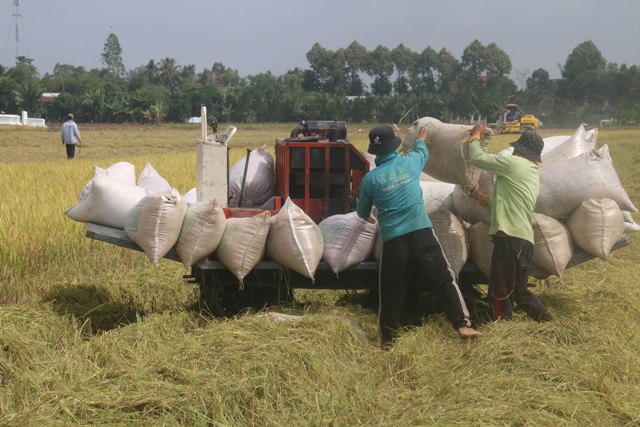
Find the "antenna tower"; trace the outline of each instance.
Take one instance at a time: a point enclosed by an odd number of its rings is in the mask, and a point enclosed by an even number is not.
[[[15,12],[13,16],[16,20],[15,25],[15,30],[16,52],[16,58],[15,56],[16,62],[19,56],[19,24],[21,16],[19,12],[20,2],[20,0],[14,0]]]

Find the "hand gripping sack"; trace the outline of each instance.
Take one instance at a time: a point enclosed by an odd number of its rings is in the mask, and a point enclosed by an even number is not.
[[[125,231],[128,237],[142,248],[152,263],[156,264],[171,250],[178,240],[187,208],[186,204],[175,189],[169,192],[150,194],[138,202],[128,213]]]
[[[143,188],[114,179],[104,175],[96,175],[86,196],[75,205],[66,211],[65,214],[72,219],[81,222],[90,222],[121,229],[124,229],[127,221],[127,214],[139,201],[147,195],[147,191]]]
[[[323,241],[322,232],[309,216],[288,197],[279,212],[271,218],[269,235],[267,239],[266,248],[267,255],[273,260],[294,271],[306,277],[313,279],[318,265],[322,258],[323,252]]]
[[[583,202],[571,215],[567,221],[567,225],[577,246],[589,253],[602,259],[606,259],[616,242],[622,238],[625,230],[624,217],[618,205],[613,200],[607,199],[591,199]]]
[[[377,228],[377,223],[373,224],[359,217],[355,211],[350,213],[334,215],[324,219],[318,226],[322,232],[324,243],[323,259],[334,273],[338,273],[350,267],[358,264],[366,260],[370,255],[374,245]]]
[[[550,274],[561,277],[573,255],[573,243],[568,229],[560,222],[550,217],[537,213],[533,213],[534,248],[533,263]],[[535,277],[543,279],[547,277]]]
[[[217,248],[224,233],[226,224],[226,219],[223,210],[212,201],[201,201],[188,206],[184,219],[178,240],[175,246],[177,254],[185,267],[189,267],[198,261],[213,253]]]
[[[495,181],[495,175],[489,172],[482,170],[480,176],[475,192],[471,194],[458,185],[455,186],[452,198],[455,212],[463,220],[471,224],[481,221],[490,224],[491,222],[491,213],[490,200],[494,191]],[[478,194],[486,198],[486,205],[481,204],[477,197]]]
[[[254,216],[243,218],[228,218],[223,236],[215,253],[217,257],[235,276],[242,284],[245,277],[262,259],[264,255],[267,236],[269,232],[270,222],[270,214],[266,211]]]
[[[621,209],[634,212],[638,211],[624,190],[614,168],[606,145],[603,145],[600,149],[585,153],[570,159],[542,168],[540,175],[540,188],[535,211],[557,219],[568,217],[584,200],[609,198],[615,201]]]
[[[423,117],[413,123],[402,143],[403,150],[413,150],[420,128],[425,127],[427,131],[428,147],[430,155],[423,172],[441,181],[461,185],[464,189],[474,188],[479,178],[480,170],[468,162],[468,145],[466,141],[473,126],[463,125],[447,124],[430,117]],[[491,142],[492,132],[488,129],[482,137],[481,144],[483,150],[487,151]]]

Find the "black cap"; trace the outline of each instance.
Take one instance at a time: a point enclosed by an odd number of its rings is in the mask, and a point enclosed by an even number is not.
[[[395,150],[400,146],[401,140],[399,137],[395,136],[393,129],[387,125],[382,125],[375,127],[370,131],[369,136],[370,143],[368,149],[368,153],[378,156],[389,154]]]
[[[518,152],[528,159],[540,163],[542,162],[541,155],[544,145],[543,139],[536,133],[532,131],[527,131],[522,133],[519,139],[510,145],[514,148],[514,152]]]

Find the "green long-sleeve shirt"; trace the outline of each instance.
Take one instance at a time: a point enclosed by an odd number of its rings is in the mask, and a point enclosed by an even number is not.
[[[499,230],[510,236],[524,239],[534,243],[534,235],[532,226],[533,214],[539,191],[540,184],[537,164],[526,159],[515,155],[503,155],[489,154],[482,151],[479,140],[470,143],[469,152],[470,162],[475,166],[493,173],[497,176],[491,203],[491,211],[492,219],[489,234],[494,236]]]

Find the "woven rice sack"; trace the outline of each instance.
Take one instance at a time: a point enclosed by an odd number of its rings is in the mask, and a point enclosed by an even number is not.
[[[606,259],[615,243],[624,235],[625,226],[623,214],[616,202],[609,199],[591,199],[583,202],[572,214],[567,221],[567,225],[573,237],[575,244],[587,252],[599,258]]]
[[[608,152],[608,147],[604,144],[601,149],[582,154],[573,158],[542,168],[540,176],[540,189],[535,211],[557,219],[568,217],[584,200],[609,198],[615,201],[621,209],[636,212],[636,208],[629,198],[621,184]]]
[[[425,209],[429,214],[442,207],[446,208],[450,211],[454,209],[453,196],[453,192],[456,185],[435,180],[427,181],[421,179],[419,183],[422,190],[422,198]]]
[[[238,279],[242,285],[245,276],[262,260],[265,251],[265,247],[270,225],[270,214],[266,211],[254,216],[243,218],[228,218],[223,236],[215,253],[217,257]]]
[[[485,276],[488,278],[490,277],[492,253],[493,253],[493,244],[490,236],[489,235],[489,225],[483,222],[479,222],[472,225],[469,229],[469,255],[471,259]]]
[[[623,217],[624,219],[625,233],[631,233],[635,232],[640,231],[640,224],[636,223],[631,212],[627,211],[622,211]]]
[[[178,240],[187,208],[186,204],[181,198],[177,191],[173,190],[169,192],[150,194],[139,201],[128,213],[125,231],[128,237],[141,247],[152,263],[156,264],[171,250]]]
[[[223,210],[212,201],[201,201],[188,206],[184,219],[178,240],[175,246],[177,254],[185,267],[189,267],[198,261],[213,253],[217,248],[224,233],[226,224],[226,219]]]
[[[533,218],[534,241],[535,245],[534,248],[533,263],[550,274],[561,277],[573,255],[573,244],[569,230],[557,220],[539,213],[534,213]]]
[[[172,187],[170,185],[153,167],[150,163],[146,163],[145,167],[140,174],[137,180],[137,185],[146,189],[151,193],[161,193],[171,191]]]
[[[128,162],[117,162],[104,169],[94,164],[94,178],[97,176],[107,176],[110,178],[132,185],[136,185],[135,166]],[[93,182],[93,178],[84,186],[79,196],[78,200],[81,200],[89,194]]]
[[[333,215],[320,222],[318,226],[322,232],[324,243],[324,248],[323,259],[334,273],[338,273],[350,267],[358,264],[366,260],[372,252],[377,230],[377,224],[373,224],[359,217],[355,211],[347,214]]]
[[[187,192],[182,196],[183,200],[189,205],[197,203],[197,188],[194,187]]]
[[[459,219],[451,212],[443,207],[429,214],[436,235],[446,255],[448,261],[457,277],[468,259],[469,249],[468,241],[465,228]]]
[[[573,135],[563,142],[547,152],[542,152],[542,166],[546,167],[551,165],[580,155],[580,154],[587,153],[596,148],[597,140],[597,129],[593,129],[589,131],[585,130],[584,125],[581,124]]]
[[[120,229],[124,229],[127,219],[128,212],[143,198],[147,195],[147,191],[143,188],[114,179],[104,175],[97,175],[93,180],[91,187],[86,196],[75,205],[66,211],[65,214],[72,219],[82,222],[90,222],[104,225]]]
[[[413,150],[420,128],[425,127],[427,130],[428,146],[430,157],[424,168],[424,172],[441,181],[460,185],[466,189],[474,187],[479,178],[480,170],[468,163],[468,145],[466,141],[472,126],[447,124],[430,117],[423,117],[413,123],[402,143],[403,150]],[[488,150],[493,133],[488,129],[482,137],[481,146],[484,151]]]
[[[319,228],[309,216],[288,197],[284,204],[277,214],[271,217],[271,224],[266,246],[266,253],[272,259],[288,268],[301,274],[306,277],[313,279],[318,265],[322,258],[323,252],[323,236]]]
[[[480,221],[491,224],[491,216],[490,199],[493,194],[495,183],[495,175],[489,172],[482,170],[478,182],[476,192],[486,197],[487,202],[486,206],[482,205],[477,198],[465,191],[462,187],[457,185],[454,189],[452,198],[455,211],[460,218],[469,223],[473,224]]]
[[[251,151],[248,163],[244,190],[242,190],[242,183],[247,159],[246,155],[239,161],[232,166],[229,172],[229,190],[230,194],[229,207],[235,207],[240,206],[240,196],[242,196],[241,207],[259,207],[269,199],[275,195],[274,160],[270,153],[266,149],[266,145]]]

